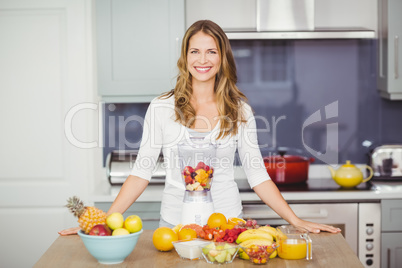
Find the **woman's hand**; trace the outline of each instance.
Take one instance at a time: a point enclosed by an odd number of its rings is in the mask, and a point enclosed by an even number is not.
[[[61,235],[64,236],[68,235],[72,235],[77,234],[80,229],[80,227],[72,227],[74,228],[70,228],[57,232]]]
[[[337,233],[341,232],[341,229],[333,227],[333,226],[322,224],[311,222],[300,219],[296,223],[292,224],[297,227],[301,227],[307,230],[312,233],[319,233],[322,231],[326,231],[332,233]]]

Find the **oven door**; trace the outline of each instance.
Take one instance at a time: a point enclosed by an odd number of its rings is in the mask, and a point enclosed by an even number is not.
[[[320,223],[327,224],[338,227],[342,230],[342,234],[345,238],[349,245],[356,254],[358,254],[358,203],[321,203],[315,204],[290,204],[290,206],[297,216],[305,220]],[[275,212],[262,202],[243,202],[243,218],[248,219],[246,218],[256,219],[260,225],[267,225],[276,226],[285,224],[289,224],[284,220]]]

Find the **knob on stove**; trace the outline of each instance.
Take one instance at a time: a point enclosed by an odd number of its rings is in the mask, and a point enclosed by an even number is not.
[[[367,243],[366,245],[366,249],[369,251],[371,251],[374,247],[375,246],[371,243]]]
[[[366,229],[366,234],[368,235],[372,235],[374,233],[374,229],[371,227],[370,227]]]

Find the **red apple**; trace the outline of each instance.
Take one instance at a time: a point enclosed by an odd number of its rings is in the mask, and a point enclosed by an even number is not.
[[[89,235],[100,236],[110,236],[112,233],[111,229],[105,224],[98,224],[93,227],[89,233]]]

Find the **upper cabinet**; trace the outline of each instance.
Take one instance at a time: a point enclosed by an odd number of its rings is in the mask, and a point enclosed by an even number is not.
[[[193,0],[186,0],[186,27],[190,26],[193,22],[202,19],[210,19],[219,24],[227,34],[228,38],[232,40],[247,39],[366,39],[372,39],[376,38],[377,18],[377,0],[258,0],[205,0],[201,1]]]
[[[377,85],[382,97],[392,100],[402,100],[402,74],[401,70],[402,56],[402,46],[401,42],[402,32],[402,22],[401,17],[402,5],[402,1],[398,0],[379,0],[379,11],[378,48],[378,66]]]
[[[135,0],[96,0],[96,11],[97,65],[98,70],[97,77],[99,94],[104,102],[148,102],[162,93],[171,90],[175,85],[177,73],[177,62],[180,52],[181,41],[185,31],[184,0]]]

